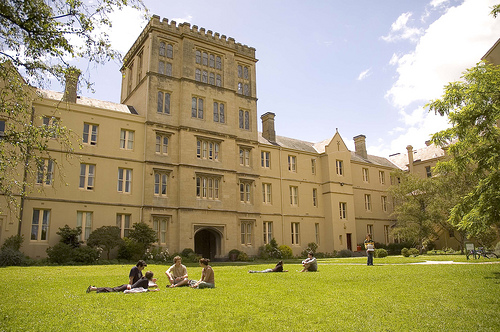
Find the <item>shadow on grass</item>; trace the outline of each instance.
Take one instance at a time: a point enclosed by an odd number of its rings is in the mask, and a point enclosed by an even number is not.
[[[493,276],[488,276],[484,278],[486,279],[496,279],[495,284],[500,284],[500,272],[493,272]]]

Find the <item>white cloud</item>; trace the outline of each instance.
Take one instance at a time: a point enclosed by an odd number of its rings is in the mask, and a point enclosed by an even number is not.
[[[380,38],[387,42],[394,42],[398,40],[407,40],[414,41],[418,40],[418,38],[422,33],[421,29],[413,27],[408,27],[408,22],[412,15],[412,13],[408,12],[400,15],[396,21],[391,25],[391,30],[387,36],[383,36]]]
[[[450,1],[448,0],[433,0],[430,2],[430,6],[435,7],[433,8],[439,7],[443,5],[448,3]]]
[[[182,23],[192,23],[193,16],[189,15],[188,16],[180,18],[175,18],[171,19],[171,21],[175,21],[177,24]]]
[[[105,30],[108,34],[113,47],[115,49],[124,55],[130,48],[133,42],[139,35],[147,23],[144,17],[144,13],[130,7],[125,7],[121,10],[116,10],[108,16],[112,23],[112,28]]]
[[[450,8],[446,13],[429,26],[413,51],[397,58],[393,56],[390,62],[392,64],[396,63],[398,79],[385,96],[397,107],[404,107],[416,101],[427,101],[440,97],[443,92],[443,88],[446,83],[459,79],[464,70],[475,65],[497,39],[500,34],[500,22],[489,15],[492,6],[496,0],[483,1],[465,0],[462,5]]]
[[[371,75],[371,68],[368,69],[360,73],[357,79],[357,80],[361,81],[365,79]]]

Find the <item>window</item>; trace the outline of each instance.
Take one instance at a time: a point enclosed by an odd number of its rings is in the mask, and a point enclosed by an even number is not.
[[[243,78],[245,79],[249,79],[249,69],[246,65],[243,69]]]
[[[167,186],[168,174],[165,172],[159,171],[155,171],[154,174],[154,195],[166,197],[167,195]]]
[[[92,231],[92,226],[93,212],[88,212],[78,211],[77,214],[77,221],[76,225],[77,227],[81,227],[82,231],[82,233],[80,236],[80,240],[83,241],[87,241]]]
[[[215,85],[215,75],[214,73],[210,73],[209,76],[209,84],[211,85]]]
[[[87,190],[93,190],[94,188],[95,170],[96,166],[91,164],[81,164],[80,167],[80,175],[79,188]]]
[[[362,168],[363,181],[365,182],[369,182],[369,170],[366,168]]]
[[[251,203],[251,182],[243,180],[240,180],[240,184],[239,182],[240,188],[240,201],[246,203]]]
[[[202,71],[202,82],[204,83],[208,83],[208,72],[206,71]]]
[[[339,205],[340,219],[343,220],[347,219],[347,203],[343,202],[340,202]]]
[[[203,52],[202,55],[202,63],[204,66],[208,66],[208,54],[205,52]]]
[[[290,193],[290,204],[293,206],[298,206],[298,187],[296,186],[291,186],[289,187]]]
[[[264,168],[270,168],[270,152],[265,151],[261,151],[261,166]]]
[[[385,244],[389,244],[390,240],[389,238],[390,226],[388,225],[384,225],[384,236]]]
[[[317,190],[316,188],[313,188],[312,197],[313,195],[313,205],[314,207],[318,207],[318,203]]]
[[[271,184],[267,183],[263,183],[262,185],[263,197],[263,203],[270,204],[272,203],[272,197]]]
[[[168,150],[169,136],[167,135],[157,133],[156,136],[156,148],[155,152],[159,154],[168,154]]]
[[[196,69],[195,72],[195,80],[197,81],[201,81],[201,71],[200,69]]]
[[[249,167],[250,165],[250,153],[251,153],[250,149],[245,148],[241,148],[240,147],[239,152],[240,165],[243,166]]]
[[[6,136],[5,135],[5,122],[4,120],[0,120],[0,137]]]
[[[241,221],[241,244],[244,245],[252,245],[252,222],[250,221]]]
[[[249,111],[241,110],[239,110],[239,128],[249,130],[249,123],[250,119],[249,115]]]
[[[128,237],[129,235],[130,230],[132,229],[131,224],[131,215],[129,214],[117,214],[116,217],[116,226],[121,229],[120,230],[121,237]]]
[[[51,138],[57,138],[57,132],[58,124],[60,121],[60,119],[55,117],[43,116],[42,120],[43,124],[46,128],[49,133]]]
[[[218,56],[216,58],[216,69],[221,70],[222,68],[222,63],[221,58],[222,57]]]
[[[138,54],[137,75],[137,82],[140,82],[140,80],[142,76],[142,69],[143,61],[142,63],[143,55],[143,51],[142,51]]]
[[[315,232],[316,244],[320,245],[320,227],[319,223],[315,223]]]
[[[48,185],[48,186],[52,185],[53,181],[54,169],[54,161],[51,159],[43,159],[43,164],[40,164],[38,168],[37,178],[36,182],[37,184]]]
[[[132,150],[134,146],[134,131],[127,130],[123,129],[121,129],[120,136],[120,148],[123,149],[128,150]]]
[[[296,156],[288,155],[288,170],[291,172],[296,172]]]
[[[369,194],[365,194],[364,196],[365,206],[365,210],[367,211],[371,211],[371,195]]]
[[[343,161],[341,160],[336,160],[336,174],[342,176],[343,176]]]
[[[431,166],[426,166],[425,169],[427,178],[428,178],[432,177]]]
[[[381,200],[382,210],[385,212],[387,212],[387,196],[381,196]]]
[[[118,183],[117,188],[118,192],[126,193],[130,193],[131,191],[132,173],[132,169],[118,168]]]
[[[33,209],[33,215],[30,240],[35,241],[48,241],[48,233],[50,217],[50,210],[42,209]]]
[[[212,54],[210,54],[209,59],[209,67],[214,68],[215,66],[215,56]]]
[[[165,74],[168,76],[172,76],[172,64],[167,62],[165,65]]]
[[[160,42],[159,47],[159,55],[161,56],[165,56],[165,54],[166,44],[164,42]]]
[[[213,118],[214,122],[225,123],[225,105],[222,103],[218,102],[214,102],[213,105]]]
[[[203,119],[203,100],[202,98],[192,97],[192,117],[195,118]]]
[[[385,184],[385,172],[383,171],[379,171],[379,180],[380,184],[383,184],[381,185]]]
[[[158,73],[161,74],[165,74],[165,62],[163,61],[159,61],[158,68]]]
[[[291,240],[292,245],[298,245],[299,243],[299,223],[291,223]]]
[[[171,97],[170,93],[166,92],[158,91],[157,100],[157,112],[159,113],[170,114],[170,97]]]
[[[195,53],[195,59],[197,60],[195,60],[197,64],[201,64],[201,53],[198,49]]]
[[[243,92],[243,85],[240,81],[240,83],[238,83],[238,87],[237,92],[240,94],[244,93]]]
[[[373,239],[373,226],[372,224],[368,224],[367,227],[367,234],[370,234],[371,236],[372,241]]]
[[[219,200],[220,184],[220,177],[210,176],[198,175],[196,178],[196,194],[197,198]]]
[[[170,44],[168,44],[167,47],[167,52],[166,54],[167,58],[173,58],[173,46]]]
[[[198,139],[197,142],[197,158],[200,159],[205,159],[214,161],[218,161],[219,159],[219,143],[214,141],[202,139]]]
[[[271,222],[263,222],[263,228],[264,244],[266,244],[270,243],[273,237],[273,223]]]
[[[242,73],[242,66],[240,65],[238,65],[237,70],[238,74],[238,78],[242,78],[243,74]]]
[[[83,142],[84,144],[95,145],[97,144],[98,126],[94,124],[84,123],[83,136]]]
[[[243,89],[243,93],[245,96],[249,96],[250,94],[249,86],[248,84],[244,84]]]
[[[311,168],[312,174],[316,174],[316,159],[312,158],[314,159],[311,159]]]
[[[153,220],[153,229],[155,230],[157,239],[157,243],[161,245],[162,244],[166,244],[167,224],[168,218],[164,217],[154,217]]]
[[[222,85],[222,80],[221,75],[217,74],[216,77],[216,86],[221,87]]]

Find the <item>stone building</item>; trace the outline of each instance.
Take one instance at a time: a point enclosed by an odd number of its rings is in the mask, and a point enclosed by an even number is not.
[[[61,167],[62,174],[47,160],[47,167],[33,180],[40,189],[25,199],[21,227],[25,240],[22,250],[31,257],[44,257],[46,248],[58,242],[57,230],[67,224],[71,227],[82,226],[84,242],[92,230],[105,225],[118,225],[124,237],[135,222],[145,222],[157,231],[158,244],[171,252],[191,248],[201,255],[212,258],[224,257],[233,248],[255,256],[260,246],[275,238],[278,243],[290,246],[296,256],[311,242],[318,243],[318,251],[327,252],[345,249],[356,250],[368,231],[377,242],[389,244],[392,206],[386,190],[390,185],[390,172],[397,167],[387,159],[367,154],[364,134],[355,137],[355,151],[349,151],[338,131],[330,138],[317,144],[276,135],[275,114],[268,112],[258,119],[257,112],[255,49],[238,43],[233,39],[186,23],[177,24],[154,15],[124,58],[120,104],[74,96],[63,99],[63,93],[41,91],[42,97],[32,103],[41,123],[58,120],[78,134],[83,146],[69,159],[54,146],[52,155]],[[5,214],[1,220],[0,242],[18,231],[17,217]],[[262,133],[257,131],[258,121],[262,121]]]

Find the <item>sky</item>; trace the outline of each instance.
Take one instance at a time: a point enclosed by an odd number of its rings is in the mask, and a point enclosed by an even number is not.
[[[144,0],[145,4],[151,13],[178,23],[185,22],[234,38],[237,42],[256,48],[257,106],[257,118],[267,112],[276,113],[275,126],[277,135],[313,142],[318,142],[332,137],[337,129],[350,150],[354,150],[353,136],[365,134],[368,154],[386,157],[395,153],[405,153],[407,144],[417,149],[423,147],[432,134],[449,126],[446,118],[428,112],[424,104],[442,96],[446,83],[458,80],[466,69],[475,66],[500,37],[500,17],[496,19],[490,15],[491,9],[499,0],[334,0],[298,1],[258,0],[246,1],[224,0],[201,1],[195,0]],[[109,32],[113,46],[124,55],[132,45],[146,24],[138,12],[128,8],[110,15],[114,26]],[[114,61],[103,66],[89,69],[96,93],[82,89],[81,95],[119,103],[121,85],[120,62]]]

